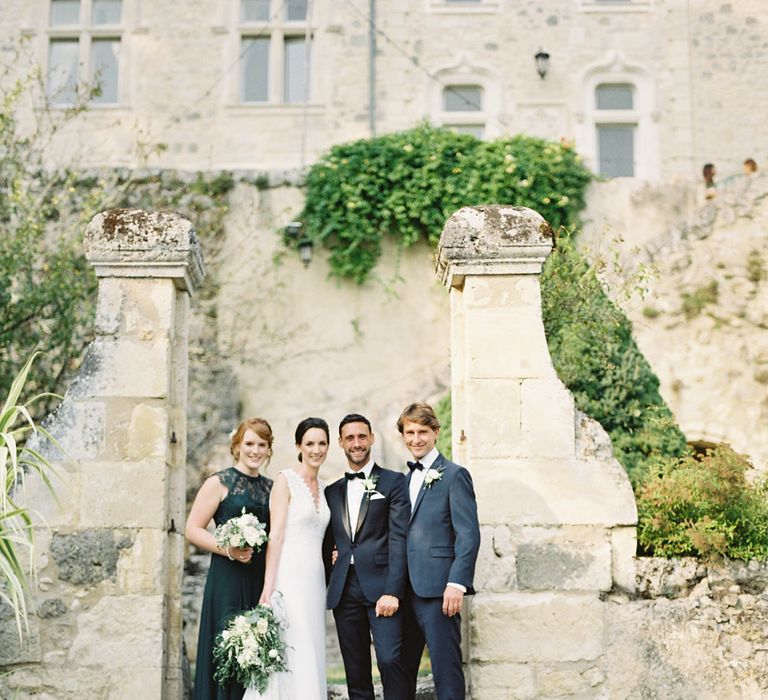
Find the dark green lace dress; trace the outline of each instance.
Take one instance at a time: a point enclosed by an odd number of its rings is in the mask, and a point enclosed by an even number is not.
[[[213,553],[204,592],[200,621],[194,689],[194,700],[241,700],[245,690],[242,686],[233,683],[222,687],[213,680],[214,669],[212,655],[215,636],[223,629],[232,613],[256,606],[263,587],[265,568],[266,545],[260,552],[255,552],[250,564],[244,564]],[[214,515],[214,521],[217,526],[241,514],[243,508],[269,526],[269,496],[273,481],[263,476],[251,477],[232,467],[219,473],[218,478],[228,491]]]

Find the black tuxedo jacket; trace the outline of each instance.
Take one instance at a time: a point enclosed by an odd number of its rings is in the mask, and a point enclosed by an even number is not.
[[[403,599],[406,576],[406,530],[410,514],[410,504],[404,474],[384,469],[374,463],[370,476],[379,476],[375,489],[381,496],[365,494],[362,498],[354,540],[351,533],[347,500],[347,481],[344,477],[325,488],[325,496],[332,514],[325,540],[326,565],[329,572],[327,595],[327,607],[332,610],[339,604],[353,553],[356,573],[364,594],[372,604],[385,594],[396,596],[399,600]],[[339,555],[334,566],[330,566],[330,553],[335,545]]]
[[[469,472],[440,454],[431,468],[437,470],[442,476],[428,487],[424,484],[420,489],[410,517],[407,539],[407,560],[410,583],[415,593],[422,597],[442,597],[447,582],[465,585],[468,594],[474,593],[473,577],[480,544],[480,535],[475,494]]]

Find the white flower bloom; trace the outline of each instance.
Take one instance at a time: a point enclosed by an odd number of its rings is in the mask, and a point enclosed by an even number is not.
[[[244,528],[242,532],[242,535],[247,543],[252,546],[258,542],[259,536],[259,531],[254,527],[249,525]]]
[[[266,618],[262,618],[257,622],[256,628],[258,633],[264,635],[268,630],[268,622]]]
[[[279,655],[277,650],[275,649],[271,649],[269,652],[269,657],[273,659],[279,658],[278,657]]]
[[[233,439],[237,432],[237,428],[234,428],[228,435],[230,440]]]
[[[442,471],[437,469],[430,468],[427,471],[424,478],[424,484],[426,488],[431,488],[435,481],[439,481],[442,477]]]

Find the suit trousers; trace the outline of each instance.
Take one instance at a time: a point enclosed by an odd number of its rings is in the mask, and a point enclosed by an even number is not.
[[[408,680],[408,694],[402,697],[414,700],[416,692],[416,684],[419,666],[425,644],[429,651],[437,700],[464,700],[466,691],[462,665],[461,642],[461,621],[460,614],[449,617],[442,613],[443,598],[424,598],[416,595],[408,583],[404,608],[403,631],[403,649],[402,660]]]
[[[375,603],[371,603],[364,595],[353,565],[350,566],[339,605],[333,611],[346,677],[350,700],[374,700],[370,647],[372,635],[376,654],[377,663],[383,686],[385,700],[403,700],[407,695],[407,680],[400,660],[402,632],[402,614],[400,610],[391,617],[376,617]]]

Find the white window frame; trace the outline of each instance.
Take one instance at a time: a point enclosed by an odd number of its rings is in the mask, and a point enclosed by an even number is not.
[[[302,111],[309,106],[316,105],[315,97],[316,89],[316,45],[317,27],[311,14],[315,3],[310,0],[308,4],[308,16],[306,20],[289,21],[284,18],[285,4],[279,0],[272,0],[270,11],[277,7],[278,16],[272,14],[268,20],[243,22],[240,15],[240,0],[232,0],[231,7],[233,32],[232,59],[231,63],[236,63],[236,70],[232,71],[233,79],[230,89],[230,99],[233,106],[249,109],[276,109],[294,111]],[[269,39],[268,93],[266,101],[247,101],[243,99],[242,86],[242,70],[243,40],[249,38],[262,38]],[[309,37],[310,64],[308,86],[308,98],[306,102],[286,102],[284,98],[286,82],[285,69],[285,53],[286,39]]]
[[[448,2],[445,0],[426,0],[427,9],[435,13],[444,14],[487,14],[498,13],[500,9],[500,0],[480,0],[480,2]]]
[[[470,63],[467,56],[461,55],[457,64],[436,71],[430,83],[426,113],[429,120],[438,125],[449,127],[466,125],[483,127],[483,140],[495,138],[501,134],[501,126],[498,116],[500,112],[500,82],[492,71],[484,67]],[[470,85],[481,87],[483,92],[482,111],[448,111],[444,110],[443,95],[444,90],[453,85],[461,86]]]
[[[576,139],[578,149],[593,172],[598,173],[599,163],[597,128],[600,124],[632,125],[636,126],[634,141],[634,178],[645,180],[657,180],[660,176],[660,161],[658,123],[658,115],[655,104],[655,86],[648,73],[638,66],[627,64],[620,53],[610,52],[605,60],[591,66],[582,74],[578,107],[574,110],[577,122]],[[633,109],[607,110],[598,110],[596,103],[596,87],[602,84],[624,84],[633,86]]]
[[[45,34],[46,38],[44,62],[46,79],[46,91],[50,64],[51,42],[57,40],[76,40],[78,44],[78,87],[84,84],[90,85],[92,46],[92,41],[100,39],[112,39],[120,42],[120,53],[117,64],[117,98],[115,102],[88,101],[89,109],[107,109],[124,108],[127,100],[126,84],[127,80],[127,58],[126,43],[127,27],[126,18],[129,0],[122,0],[120,23],[97,25],[91,24],[92,8],[93,4],[92,0],[80,0],[80,15],[78,24],[54,26],[50,24],[52,0],[46,0],[42,4],[44,8]],[[49,96],[50,104],[56,108],[69,108],[75,103],[71,101],[61,101]]]
[[[580,0],[579,11],[589,13],[607,13],[648,12],[653,10],[653,0],[629,0],[622,2],[616,0],[612,1],[608,0],[604,1],[596,0]]]

